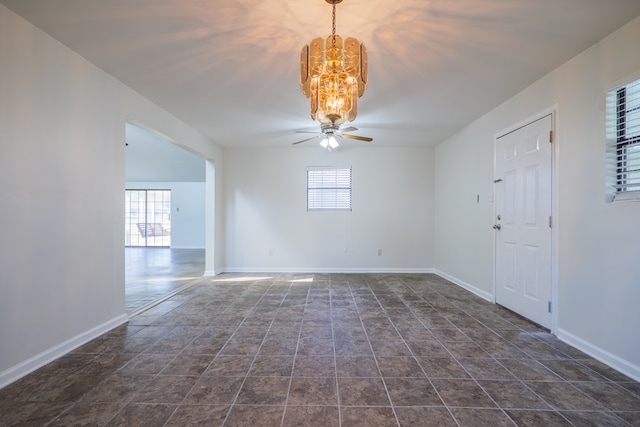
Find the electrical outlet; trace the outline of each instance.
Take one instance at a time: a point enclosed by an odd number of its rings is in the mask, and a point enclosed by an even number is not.
[[[377,255],[380,256],[382,256],[382,249],[378,249],[377,251]]]

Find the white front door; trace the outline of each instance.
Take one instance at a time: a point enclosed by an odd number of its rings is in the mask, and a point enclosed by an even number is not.
[[[552,118],[551,114],[497,138],[495,150],[495,179],[496,215],[494,228],[496,235],[496,302],[546,328],[551,328],[551,257],[552,195],[551,170],[552,148],[551,140]]]

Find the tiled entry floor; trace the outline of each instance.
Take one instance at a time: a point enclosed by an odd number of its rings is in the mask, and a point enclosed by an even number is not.
[[[251,275],[226,274],[201,281],[131,320],[128,325],[120,327],[32,374],[0,390],[0,425],[191,426],[497,426],[616,426],[640,425],[640,384],[594,360],[506,310],[486,302],[437,276],[426,274],[400,275]]]

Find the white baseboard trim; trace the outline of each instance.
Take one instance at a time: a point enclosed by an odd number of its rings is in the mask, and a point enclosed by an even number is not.
[[[589,342],[565,330],[558,328],[557,331],[557,338],[562,341],[580,350],[603,363],[628,376],[636,381],[640,381],[640,367],[605,350],[596,346]]]
[[[254,268],[228,267],[222,271],[226,273],[265,273],[278,274],[276,273],[286,274],[297,273],[302,274],[325,273],[341,273],[346,274],[352,273],[368,274],[366,273],[377,274],[382,274],[387,273],[394,274],[410,273],[408,274],[425,273],[434,273],[433,269],[429,268],[275,268]]]
[[[97,337],[127,322],[129,318],[125,313],[106,322],[48,349],[39,354],[28,359],[0,373],[0,389],[64,355]]]
[[[206,270],[203,275],[203,276],[208,277],[216,276],[225,272],[225,270],[223,269],[216,269],[214,270]]]
[[[455,284],[469,291],[483,299],[491,303],[494,303],[494,295],[456,278],[436,269],[434,272],[437,275]]]
[[[205,250],[205,248],[204,247],[196,246],[172,246],[169,248],[174,249],[181,249],[198,250]]]

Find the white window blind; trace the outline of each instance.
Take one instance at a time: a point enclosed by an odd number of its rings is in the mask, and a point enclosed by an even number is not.
[[[320,210],[351,210],[352,194],[351,168],[321,167],[307,167],[307,211]]]
[[[640,199],[640,79],[611,91],[607,95],[607,178],[608,194],[612,194],[614,199]]]

